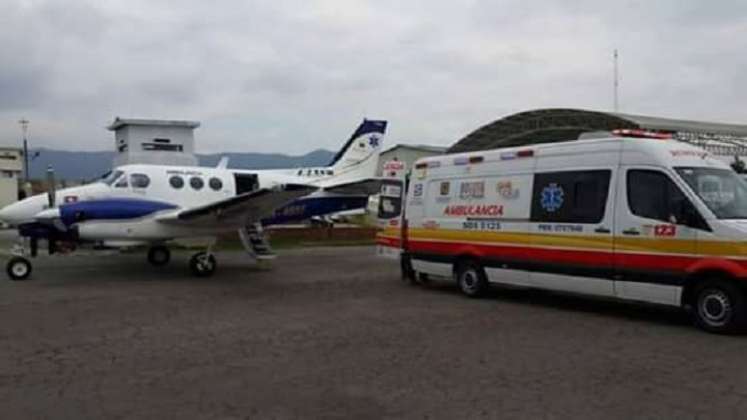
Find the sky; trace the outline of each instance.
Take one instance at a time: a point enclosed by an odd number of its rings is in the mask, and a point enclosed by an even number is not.
[[[565,107],[602,110],[613,109],[613,49],[619,49],[620,112],[747,124],[747,0],[651,0],[646,1],[564,0],[407,0],[305,0],[301,1],[201,0],[1,0],[0,5],[0,145],[16,145],[21,141],[20,117],[30,119],[29,138],[32,146],[71,150],[113,150],[113,134],[104,128],[116,117],[200,120],[196,135],[198,152],[277,152],[298,155],[320,148],[337,150],[364,117],[391,121],[386,142],[450,145],[478,127],[515,112],[546,107]]]

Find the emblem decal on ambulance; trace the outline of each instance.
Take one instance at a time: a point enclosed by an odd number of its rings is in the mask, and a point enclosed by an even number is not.
[[[558,210],[563,206],[564,198],[564,192],[562,188],[556,183],[549,183],[541,192],[540,203],[543,209],[548,212],[552,213]]]

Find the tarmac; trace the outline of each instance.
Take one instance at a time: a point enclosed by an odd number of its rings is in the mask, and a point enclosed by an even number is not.
[[[373,246],[286,249],[270,267],[255,267],[239,252],[219,253],[217,275],[207,279],[192,278],[187,268],[188,254],[178,253],[168,267],[150,267],[142,254],[40,258],[35,263],[33,279],[23,282],[0,281],[0,416],[4,419],[65,418],[251,419],[282,418],[370,419],[387,418],[743,418],[747,408],[747,337],[710,335],[693,327],[685,313],[675,310],[599,301],[542,292],[495,289],[484,299],[464,298],[449,280],[425,288],[401,283],[396,262],[376,259]]]

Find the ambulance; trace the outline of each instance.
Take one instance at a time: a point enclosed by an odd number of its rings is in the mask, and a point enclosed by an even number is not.
[[[431,157],[417,160],[409,179],[398,222],[384,229],[376,238],[380,255],[398,257],[404,277],[414,281],[438,277],[452,277],[464,294],[473,298],[482,295],[490,283],[681,307],[691,312],[697,325],[710,332],[726,333],[742,331],[747,319],[747,183],[726,164],[700,148],[658,134],[625,131],[612,133],[604,138],[553,143]]]

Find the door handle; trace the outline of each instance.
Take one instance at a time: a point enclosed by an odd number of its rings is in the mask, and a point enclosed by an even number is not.
[[[640,233],[637,229],[633,228],[629,228],[631,229],[624,230],[621,232],[625,235],[634,235],[632,236],[640,235]]]
[[[610,229],[609,229],[605,227],[599,227],[594,230],[595,233],[606,234],[607,234],[611,233]]]

